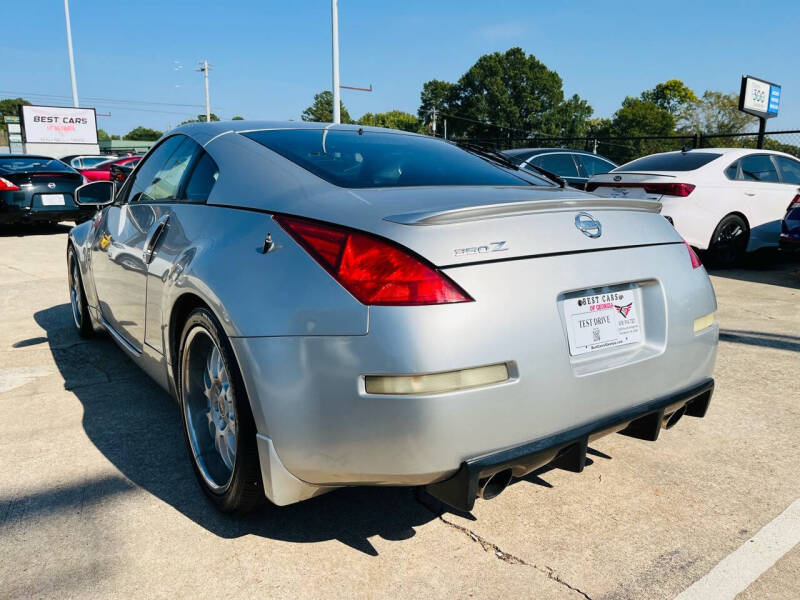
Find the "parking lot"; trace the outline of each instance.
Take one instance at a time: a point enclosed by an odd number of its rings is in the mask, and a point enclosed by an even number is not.
[[[87,342],[78,337],[71,320],[64,259],[67,226],[18,234],[10,230],[0,233],[0,401],[4,434],[0,435],[0,597],[285,597],[358,596],[596,598],[672,598],[715,569],[719,562],[739,549],[741,565],[723,579],[744,588],[743,598],[784,598],[800,596],[800,546],[772,557],[751,578],[747,565],[756,564],[763,542],[756,534],[800,498],[800,263],[771,255],[754,257],[742,268],[712,273],[721,330],[715,394],[706,419],[684,419],[653,444],[615,435],[596,441],[590,449],[591,464],[579,475],[554,469],[519,480],[494,501],[478,501],[472,514],[440,514],[418,501],[413,489],[348,488],[283,509],[265,510],[243,518],[220,515],[201,495],[186,455],[177,405],[106,337]]]

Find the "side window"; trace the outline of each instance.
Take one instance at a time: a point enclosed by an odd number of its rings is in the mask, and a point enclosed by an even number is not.
[[[800,162],[783,156],[774,156],[774,158],[777,163],[781,178],[781,182],[785,184],[791,184],[796,185],[800,184]]]
[[[182,201],[188,203],[196,203],[201,204],[206,202],[213,186],[215,184],[219,174],[218,166],[208,153],[203,151],[199,158],[195,161],[183,194]]]
[[[737,177],[739,166],[739,161],[737,160],[732,164],[724,170],[725,175],[728,179],[733,180],[737,179]]]
[[[586,155],[578,155],[583,164],[587,176],[590,177],[594,175],[607,173],[616,167],[612,163],[594,156]]]
[[[579,176],[575,162],[570,154],[564,153],[549,154],[541,155],[530,161],[544,169],[564,177],[577,177]]]
[[[180,185],[184,174],[199,146],[189,138],[181,135],[176,135],[163,142],[146,160],[142,165],[131,187],[129,202],[157,202],[174,201],[178,199]]]
[[[748,155],[740,160],[741,172],[740,178],[749,181],[772,182],[778,182],[778,176],[774,165],[769,155],[764,154]]]

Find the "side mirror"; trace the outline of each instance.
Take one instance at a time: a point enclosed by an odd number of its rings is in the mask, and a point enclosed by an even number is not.
[[[79,186],[75,191],[75,202],[80,206],[94,206],[99,208],[113,203],[116,193],[116,183],[111,181],[95,181]]]

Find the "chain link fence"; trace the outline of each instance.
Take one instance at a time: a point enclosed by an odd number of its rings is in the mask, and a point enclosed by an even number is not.
[[[602,155],[619,164],[650,154],[692,148],[731,147],[757,148],[758,133],[732,134],[706,134],[655,136],[606,137],[596,136],[574,137],[557,137],[534,134],[526,135],[510,133],[505,135],[473,137],[452,137],[451,141],[458,143],[474,143],[502,150],[525,148],[565,148],[582,150]],[[800,130],[787,130],[766,133],[764,148],[788,153],[800,158]]]

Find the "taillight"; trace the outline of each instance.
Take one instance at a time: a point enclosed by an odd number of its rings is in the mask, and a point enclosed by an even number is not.
[[[20,188],[16,185],[8,180],[4,178],[0,177],[0,191],[18,191]]]
[[[786,210],[788,212],[792,210],[800,208],[800,194],[797,194],[792,201],[791,201]]]
[[[696,269],[703,265],[699,257],[693,248],[684,240],[684,244],[689,252],[692,268]]]
[[[456,303],[473,301],[470,297],[445,275],[405,249],[385,240],[363,233],[327,224],[286,216],[275,216],[274,219],[346,289],[359,301],[367,305],[422,305]]]
[[[692,184],[682,183],[644,183],[644,190],[648,193],[684,197],[688,196],[695,188],[696,186]]]

